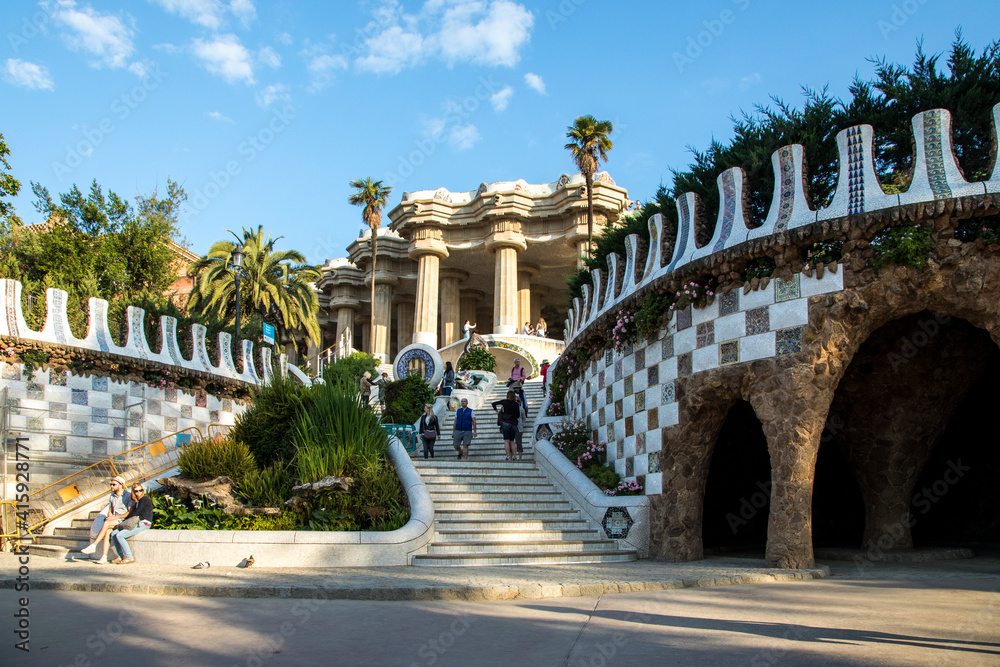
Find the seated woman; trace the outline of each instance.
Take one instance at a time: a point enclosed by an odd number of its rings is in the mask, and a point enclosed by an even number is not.
[[[136,501],[136,505],[131,509],[128,515],[111,534],[111,540],[120,557],[111,562],[117,564],[128,564],[134,561],[127,539],[151,527],[153,516],[153,505],[151,499],[146,495],[142,483],[135,483],[132,488],[132,498]],[[130,523],[137,518],[134,526]]]

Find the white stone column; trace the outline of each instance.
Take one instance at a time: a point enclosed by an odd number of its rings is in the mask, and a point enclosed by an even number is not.
[[[531,278],[538,274],[538,267],[527,265],[522,263],[518,266],[517,275],[517,286],[518,292],[517,297],[518,309],[518,333],[520,333],[525,322],[529,322],[533,325],[537,320],[532,319],[531,306],[532,297],[530,283]]]
[[[354,334],[355,314],[355,307],[341,306],[337,310],[337,320],[336,341],[339,342],[341,336],[345,330],[350,330],[352,338]]]
[[[517,294],[518,284],[517,253],[526,249],[526,243],[518,220],[500,219],[491,223],[491,231],[486,244],[487,249],[495,253],[494,286],[494,313],[493,332],[497,335],[513,335],[519,331]]]
[[[455,269],[442,269],[440,273],[440,300],[441,346],[445,347],[462,338],[462,326],[465,322],[460,319],[460,284],[468,279],[469,273]]]
[[[371,324],[372,340],[371,352],[383,362],[389,361],[390,336],[391,320],[392,313],[391,309],[393,288],[396,281],[395,277],[385,273],[377,272],[375,290],[375,307],[374,311],[375,321]]]
[[[414,314],[414,301],[410,299],[407,299],[397,302],[397,347],[401,350],[412,343],[413,336]]]

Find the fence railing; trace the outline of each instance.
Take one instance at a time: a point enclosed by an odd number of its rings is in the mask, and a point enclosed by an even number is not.
[[[149,442],[98,462],[29,494],[27,527],[29,532],[36,530],[45,523],[61,516],[109,492],[107,485],[109,479],[121,475],[129,485],[134,482],[143,482],[176,466],[183,446],[193,441],[204,439],[201,430],[196,427],[191,427]],[[209,425],[209,433],[213,432],[211,427],[220,425]]]

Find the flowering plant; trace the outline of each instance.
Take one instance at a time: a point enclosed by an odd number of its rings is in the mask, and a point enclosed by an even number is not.
[[[576,460],[577,469],[584,470],[590,465],[596,463],[603,463],[605,452],[606,454],[606,441],[602,441],[595,443],[591,440],[587,440],[585,448]]]
[[[643,485],[639,483],[637,479],[631,480],[622,480],[616,488],[608,489],[605,490],[605,494],[612,496],[631,496],[642,495],[644,492]]]
[[[833,262],[839,261],[842,256],[842,247],[843,243],[840,241],[827,240],[814,243],[808,248],[805,265],[813,268]]]
[[[616,321],[611,333],[611,341],[615,349],[619,351],[623,350],[629,345],[635,342],[637,338],[638,332],[635,315],[624,307],[617,312]]]
[[[565,416],[565,408],[563,403],[557,402],[551,402],[548,407],[547,416]]]
[[[680,287],[675,294],[676,299],[672,307],[673,310],[683,310],[689,303],[696,308],[705,307],[715,295],[714,287],[710,281],[706,281],[700,282],[692,280],[685,283]]]

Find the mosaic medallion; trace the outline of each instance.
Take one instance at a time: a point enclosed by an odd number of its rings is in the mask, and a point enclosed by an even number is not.
[[[611,539],[626,539],[634,522],[625,507],[610,507],[606,511],[601,523],[607,537]]]

